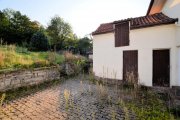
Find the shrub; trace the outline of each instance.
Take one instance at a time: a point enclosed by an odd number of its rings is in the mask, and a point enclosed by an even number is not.
[[[69,52],[64,52],[64,59],[66,60],[63,60],[65,62],[61,65],[60,69],[61,75],[67,76],[71,76],[76,75],[82,72],[84,73],[84,67],[86,63],[86,58],[79,55],[75,55]],[[56,62],[58,62],[62,63],[62,58],[61,60],[60,58],[61,61],[57,61],[56,59]]]
[[[76,56],[69,52],[64,52],[65,61],[67,62],[71,62],[69,63],[76,61],[77,61],[77,57],[74,57]]]
[[[8,45],[10,46],[6,46],[7,50],[13,52],[15,52],[16,48],[16,46],[14,45]]]
[[[3,65],[4,67],[4,54],[1,50],[0,52],[0,69]]]
[[[65,61],[71,63],[75,63],[77,65],[81,65],[85,63],[86,59],[85,57],[79,55],[75,55],[70,52],[64,52]]]
[[[29,52],[27,48],[18,46],[16,48],[16,52],[19,53],[24,53],[28,54]]]
[[[72,67],[73,65],[76,72],[77,70],[77,73],[82,72],[83,72],[87,62],[87,59],[84,57],[79,55],[75,55],[69,52],[64,52],[65,62],[71,64]]]
[[[33,35],[30,42],[30,50],[37,51],[47,51],[49,46],[48,39],[48,38],[43,32],[39,31],[39,32],[33,34]]]
[[[49,63],[47,61],[43,60],[39,61],[41,60],[37,61],[35,61],[31,66],[34,68],[43,67],[48,66]]]
[[[170,109],[171,113],[173,113],[174,114],[176,118],[180,118],[180,106],[176,106],[178,107],[172,108]]]
[[[48,59],[50,63],[50,64],[54,64],[56,59],[55,52],[48,52]]]

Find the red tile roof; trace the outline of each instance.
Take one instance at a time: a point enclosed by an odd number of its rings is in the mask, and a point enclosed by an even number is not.
[[[114,31],[113,26],[113,24],[122,23],[120,22],[130,21],[130,29],[135,29],[148,27],[160,25],[167,24],[172,24],[178,21],[178,19],[176,19],[170,18],[162,13],[156,13],[156,14],[145,16],[133,18],[130,18],[122,20],[116,21],[109,23],[101,24],[92,34],[94,35],[106,33],[112,32]]]
[[[113,31],[113,22],[109,23],[105,23],[100,25],[97,29],[95,29],[97,30],[92,33],[93,35],[97,34],[101,34],[111,32]]]

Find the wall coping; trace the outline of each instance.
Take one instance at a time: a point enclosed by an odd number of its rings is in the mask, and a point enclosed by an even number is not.
[[[5,74],[15,73],[19,72],[28,71],[33,71],[44,70],[42,69],[46,70],[44,69],[48,70],[46,69],[59,68],[56,66],[52,66],[48,67],[44,67],[34,68],[29,68],[25,69],[24,67],[24,69],[20,69],[8,70],[0,71],[0,75]]]

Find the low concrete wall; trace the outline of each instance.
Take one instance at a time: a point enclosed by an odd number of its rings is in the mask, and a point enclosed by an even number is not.
[[[122,85],[123,84],[123,80],[116,79],[104,78],[96,76],[95,75],[95,79],[98,81],[102,81],[104,83],[112,85]]]
[[[22,70],[14,71],[6,73],[1,73],[0,76],[0,91],[6,91],[6,90],[15,88],[23,86],[38,84],[46,81],[50,81],[55,79],[59,79],[60,77],[60,73],[57,67],[50,67],[48,68],[41,68],[30,70]]]

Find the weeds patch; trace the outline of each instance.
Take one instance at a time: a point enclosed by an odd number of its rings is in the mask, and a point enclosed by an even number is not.
[[[133,82],[136,79],[132,77],[130,77],[131,79],[131,81],[126,82],[120,86],[116,85],[113,88],[114,94],[117,90],[117,94],[116,95],[120,98],[117,100],[113,99],[113,101],[110,96],[106,96],[107,102],[107,104],[112,105],[119,105],[119,106],[123,111],[125,115],[125,119],[127,120],[130,119],[130,110],[136,117],[136,119],[141,120],[173,120],[175,119],[173,114],[170,111],[165,103],[165,100],[161,99],[161,97],[152,90],[144,86],[142,86],[142,87],[137,84],[137,81]],[[102,80],[99,85],[98,82],[93,75],[90,75],[89,77],[89,81],[94,83],[96,81],[97,84],[96,85],[99,96],[99,97],[104,98],[104,94],[105,96],[107,92],[105,88],[109,86],[110,85],[102,84],[100,84],[104,81]],[[114,117],[114,115],[112,111],[112,120]]]

